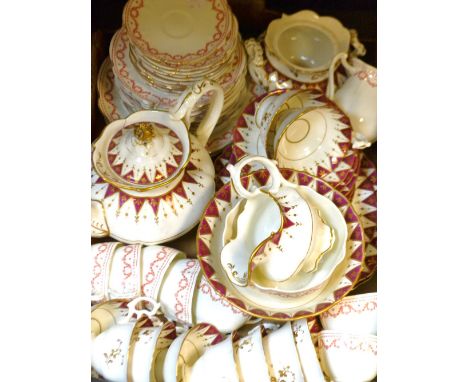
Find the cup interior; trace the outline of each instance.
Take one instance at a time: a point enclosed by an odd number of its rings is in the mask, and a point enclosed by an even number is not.
[[[336,51],[335,45],[332,38],[329,33],[323,29],[315,26],[305,25],[294,25],[285,29],[279,34],[277,42],[278,51],[283,58],[288,62],[293,65],[306,70],[315,70],[328,67]]]

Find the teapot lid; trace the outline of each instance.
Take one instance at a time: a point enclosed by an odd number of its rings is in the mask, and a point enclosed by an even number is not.
[[[96,171],[108,182],[118,187],[139,191],[145,191],[165,185],[173,180],[184,168],[188,164],[190,145],[187,134],[182,137],[175,133],[177,129],[173,129],[156,122],[136,122],[119,129],[113,129],[99,138],[95,146],[95,152],[92,156]]]

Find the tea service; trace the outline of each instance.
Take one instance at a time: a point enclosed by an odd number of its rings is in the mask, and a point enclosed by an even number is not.
[[[361,151],[376,141],[376,69],[356,57],[366,53],[354,30],[347,29],[337,19],[305,10],[273,20],[261,37],[241,42],[236,19],[225,0],[196,4],[189,1],[129,0],[124,9],[122,28],[112,38],[109,54],[98,74],[99,106],[109,123],[92,146],[91,237],[119,240],[92,244],[91,301],[92,371],[107,381],[339,381],[371,381],[376,375],[377,339],[377,293],[351,295],[354,288],[375,273],[377,253],[376,168]],[[172,242],[197,227],[190,239],[196,258],[172,247]],[[225,148],[213,163],[210,154]]]

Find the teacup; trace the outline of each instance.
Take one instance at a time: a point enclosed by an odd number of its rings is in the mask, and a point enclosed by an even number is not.
[[[332,380],[338,382],[365,382],[373,380],[377,374],[377,337],[373,335],[355,334],[346,333],[328,330],[324,330],[318,334],[318,351],[322,368],[326,375]]]
[[[111,327],[107,330],[96,337],[92,344],[92,366],[98,374],[103,376],[106,380],[113,381],[126,381],[127,375],[127,371],[128,351],[132,334],[136,323],[132,323],[117,325]]]
[[[165,382],[178,382],[176,378],[176,371],[178,356],[183,342],[188,333],[189,332],[185,332],[181,334],[172,342],[165,355],[164,360],[162,372],[163,380]]]
[[[114,382],[127,380],[128,376],[132,377],[132,369],[133,355],[135,348],[135,344],[138,338],[138,333],[142,327],[149,328],[159,324],[157,321],[153,321],[152,318],[156,313],[160,306],[154,300],[142,297],[134,300],[128,304],[128,314],[124,323],[112,326],[95,337],[92,343],[92,366],[96,372],[107,380]],[[152,303],[152,309],[137,309],[136,305],[143,302]],[[130,321],[134,314],[136,317],[136,321]],[[162,329],[158,330],[156,341]],[[150,366],[148,366],[147,371],[149,377]]]
[[[245,382],[270,382],[270,378],[264,352],[262,338],[263,338],[262,333],[263,327],[258,325],[248,333],[248,335],[243,337],[234,343],[234,352],[236,360],[239,366],[239,371],[241,375],[241,380]]]
[[[107,242],[91,245],[91,251],[92,266],[91,275],[91,301],[98,301],[103,300],[107,295],[106,293],[108,286],[111,263],[115,250],[122,244],[117,242]]]
[[[138,244],[119,246],[115,251],[112,260],[110,271],[108,287],[106,294],[111,298],[134,298],[140,295],[141,285],[141,269],[140,265],[141,261],[142,245]]]
[[[239,382],[240,380],[237,372],[237,368],[234,356],[232,334],[221,342],[207,348],[202,356],[194,363],[189,372],[191,382],[216,382],[220,381]]]
[[[163,368],[163,381],[168,382],[178,382],[192,380],[190,373],[193,365],[205,352],[210,346],[218,344],[223,338],[219,331],[213,326],[209,324],[203,323],[194,326],[189,330],[184,332],[176,339],[166,355]],[[208,372],[205,369],[205,374]]]
[[[230,333],[244,325],[248,321],[251,316],[243,312],[231,304],[215,292],[211,285],[207,282],[205,277],[202,275],[197,287],[194,292],[193,302],[194,308],[194,323],[200,323],[205,322],[216,326],[219,331],[223,333]]]
[[[305,380],[297,352],[290,322],[286,322],[281,328],[270,333],[265,337],[263,339],[263,345],[271,377],[279,381],[283,380],[287,382],[304,382]]]
[[[91,308],[91,334],[92,338],[96,337],[96,336],[105,331],[112,326],[118,324],[122,323],[126,320],[129,313],[127,306],[127,300],[123,299],[117,299],[115,300],[111,300],[95,305]]]
[[[322,324],[325,329],[340,331],[358,334],[377,334],[377,293],[368,293],[351,296],[347,296],[319,316]]]
[[[127,374],[131,376],[133,381],[138,382],[148,382],[153,381],[158,367],[160,367],[161,361],[158,359],[163,351],[167,350],[175,336],[175,325],[169,321],[162,326],[156,327],[148,327],[142,326],[137,329],[136,336],[133,349],[128,360],[128,369]]]
[[[185,258],[185,254],[175,249],[165,246],[154,245],[145,247],[142,250],[142,271],[141,292],[146,296],[153,298],[158,301],[161,287],[163,281],[166,273],[173,261],[178,259]]]
[[[173,262],[166,274],[160,293],[160,301],[162,310],[167,318],[181,323],[188,326],[193,325],[193,304],[192,302],[194,293],[200,274],[200,266],[198,261],[193,259],[180,259]]]
[[[325,382],[325,378],[324,378],[313,342],[311,334],[309,330],[307,319],[303,319],[295,321],[291,321],[291,326],[293,333],[297,351],[300,361],[306,382]]]

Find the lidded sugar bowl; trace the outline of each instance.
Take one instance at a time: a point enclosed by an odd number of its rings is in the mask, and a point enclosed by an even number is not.
[[[220,86],[208,80],[198,82],[183,93],[177,105],[169,113],[155,110],[141,111],[132,114],[125,119],[117,120],[106,126],[101,135],[93,144],[92,161],[92,220],[91,225],[93,237],[109,236],[126,243],[158,244],[180,236],[194,227],[198,222],[206,204],[212,198],[215,189],[213,164],[205,146],[209,137],[215,126],[223,106],[223,92]],[[202,96],[211,96],[211,104],[205,116],[194,133],[189,132],[191,110]]]

